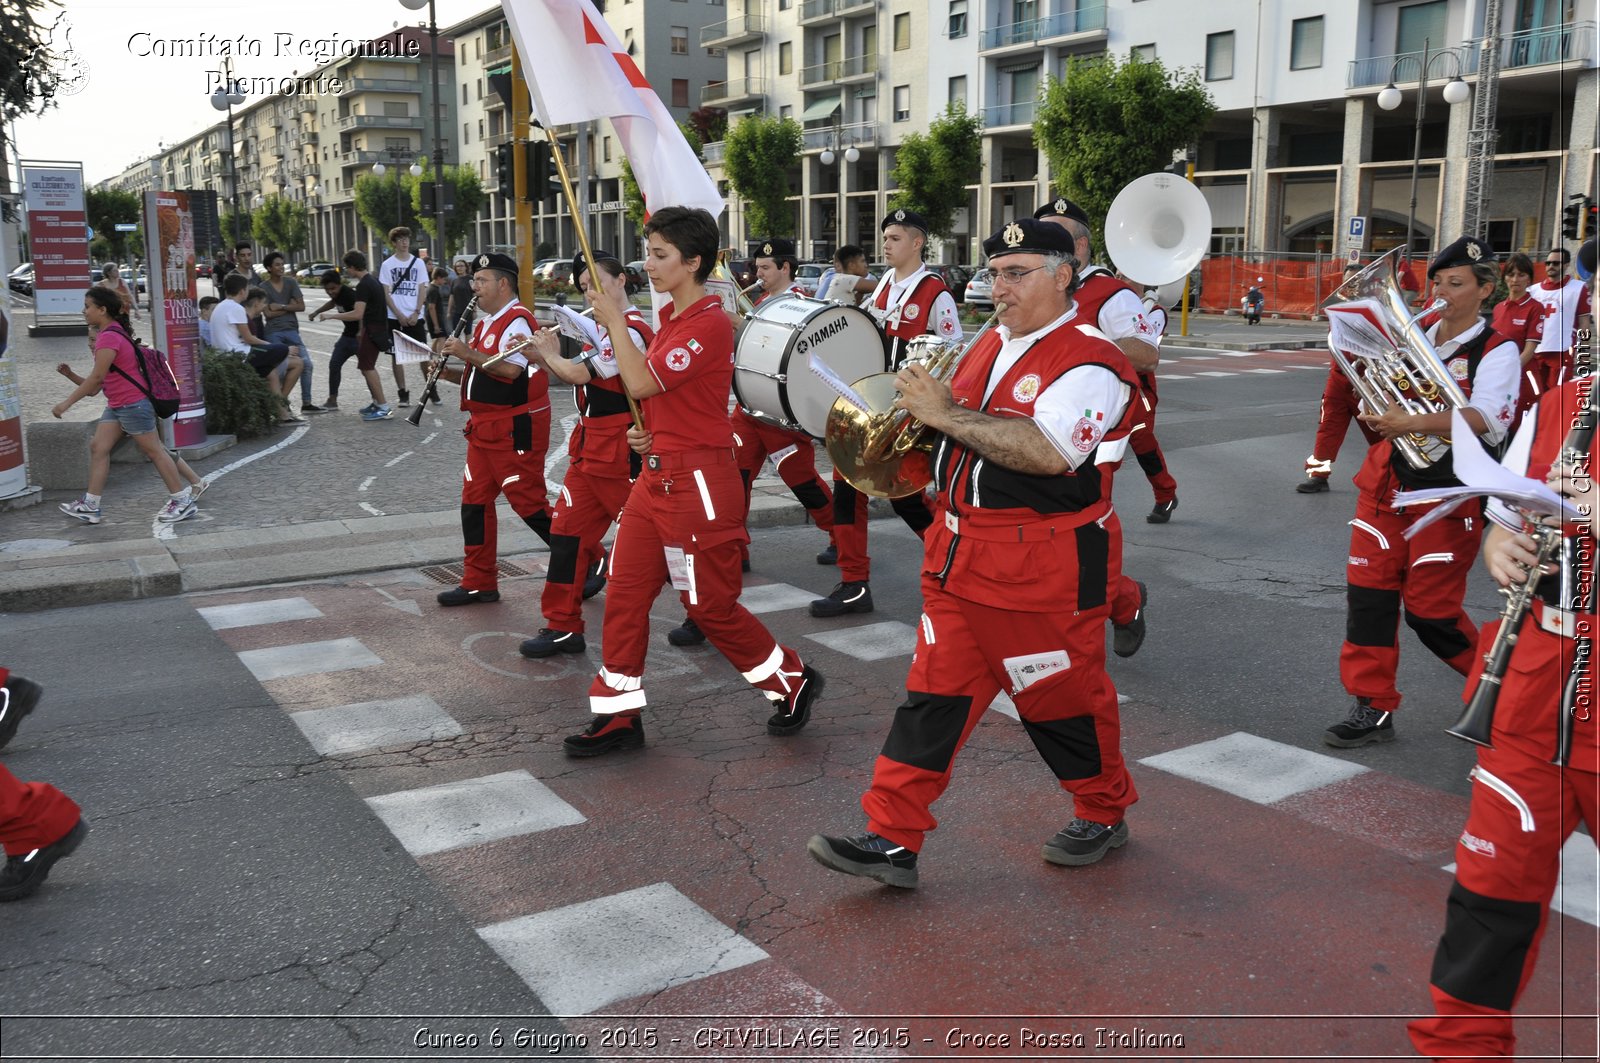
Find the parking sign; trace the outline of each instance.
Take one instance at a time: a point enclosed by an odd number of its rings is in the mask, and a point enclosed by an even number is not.
[[[1367,218],[1363,216],[1352,216],[1349,220],[1347,234],[1347,246],[1360,246],[1364,244],[1365,232]]]

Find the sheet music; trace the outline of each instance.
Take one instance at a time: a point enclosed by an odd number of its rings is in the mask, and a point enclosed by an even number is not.
[[[1398,346],[1382,322],[1381,310],[1376,302],[1369,300],[1357,300],[1351,302],[1327,307],[1326,311],[1330,329],[1329,344],[1345,354],[1370,360],[1387,358]]]
[[[816,375],[830,388],[861,412],[871,414],[870,405],[846,382],[825,363],[820,359],[815,348],[808,357],[808,364],[811,371]]]
[[[561,334],[580,343],[588,344],[599,351],[602,340],[600,328],[591,318],[564,305],[554,305],[550,309],[554,312],[557,326]]]
[[[430,360],[432,356],[431,347],[398,330],[393,330],[391,334],[394,346],[394,360],[401,364],[413,364],[424,363]]]

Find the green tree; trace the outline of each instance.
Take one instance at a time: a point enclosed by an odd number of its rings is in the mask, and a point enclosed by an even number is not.
[[[903,138],[891,176],[898,189],[889,203],[891,208],[916,209],[928,220],[932,235],[949,236],[957,210],[968,204],[967,184],[976,182],[981,175],[982,124],[979,115],[967,115],[963,102],[952,102],[943,116],[932,121],[926,134],[910,133]]]
[[[115,229],[116,224],[140,223],[142,214],[139,196],[133,192],[111,189],[88,189],[85,194],[85,205],[88,224],[96,232],[96,241],[105,240],[111,258],[121,261],[129,258],[129,252],[142,253],[142,238],[138,232],[120,232]]]
[[[750,116],[730,125],[725,140],[724,170],[732,187],[745,201],[747,231],[765,236],[792,236],[796,230],[794,212],[789,202],[789,171],[796,164],[803,148],[802,128],[793,119]]]
[[[381,237],[393,227],[406,224],[403,207],[410,197],[405,188],[403,175],[399,180],[392,172],[379,176],[369,171],[358,176],[354,188],[354,200],[358,217]],[[397,164],[403,171],[411,163]]]
[[[279,250],[292,260],[298,250],[306,246],[309,227],[308,211],[303,205],[278,194],[265,201],[253,215],[251,231],[255,241],[267,250]]]
[[[443,253],[434,253],[433,261],[444,264],[460,248],[486,197],[476,172],[464,166],[447,166],[440,172],[447,199],[452,200],[455,208],[444,216]],[[432,213],[423,206],[433,184],[431,162],[424,160],[424,172],[419,176],[406,178],[412,210],[422,229],[430,235],[436,252],[440,243]]]
[[[1093,221],[1094,243],[1102,241],[1101,220],[1119,191],[1136,178],[1170,166],[1174,150],[1186,148],[1196,142],[1217,109],[1197,70],[1168,71],[1159,60],[1146,60],[1133,56],[1121,63],[1109,57],[1071,62],[1061,79],[1048,79],[1035,122],[1035,137],[1050,163],[1057,189],[1084,209]]]
[[[250,241],[253,236],[253,215],[249,209],[242,207],[230,207],[220,212],[219,219],[220,239],[223,247],[231,256],[236,242],[235,237],[234,219],[236,214],[238,219],[238,241]]]
[[[49,0],[0,0],[0,117],[2,125],[21,115],[41,113],[53,105],[56,92],[82,72],[81,63],[72,53],[69,36],[71,25]],[[50,23],[46,25],[35,17],[49,12]]]

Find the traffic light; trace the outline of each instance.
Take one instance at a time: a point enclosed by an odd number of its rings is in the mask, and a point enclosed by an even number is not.
[[[539,202],[546,198],[550,191],[550,178],[552,174],[551,148],[547,139],[529,141],[526,145],[526,198],[533,202]]]
[[[1578,194],[1569,197],[1569,201],[1564,208],[1562,230],[1563,236],[1570,240],[1579,240],[1588,201],[1588,197]]]
[[[497,190],[502,197],[508,200],[515,198],[515,144],[507,142],[496,146]]]
[[[1600,225],[1596,225],[1600,218],[1600,207],[1596,206],[1590,198],[1585,197],[1583,215],[1580,223],[1578,239],[1581,241],[1594,236],[1600,231]]]

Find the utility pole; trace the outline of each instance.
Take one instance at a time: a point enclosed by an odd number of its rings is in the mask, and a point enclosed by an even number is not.
[[[525,146],[530,134],[530,96],[523,73],[519,49],[513,48],[511,119],[511,131],[515,148],[513,152],[514,180],[514,227],[511,241],[516,245],[520,282],[519,298],[525,306],[533,307],[533,274],[535,241],[532,226],[532,204],[528,197],[527,151]]]

